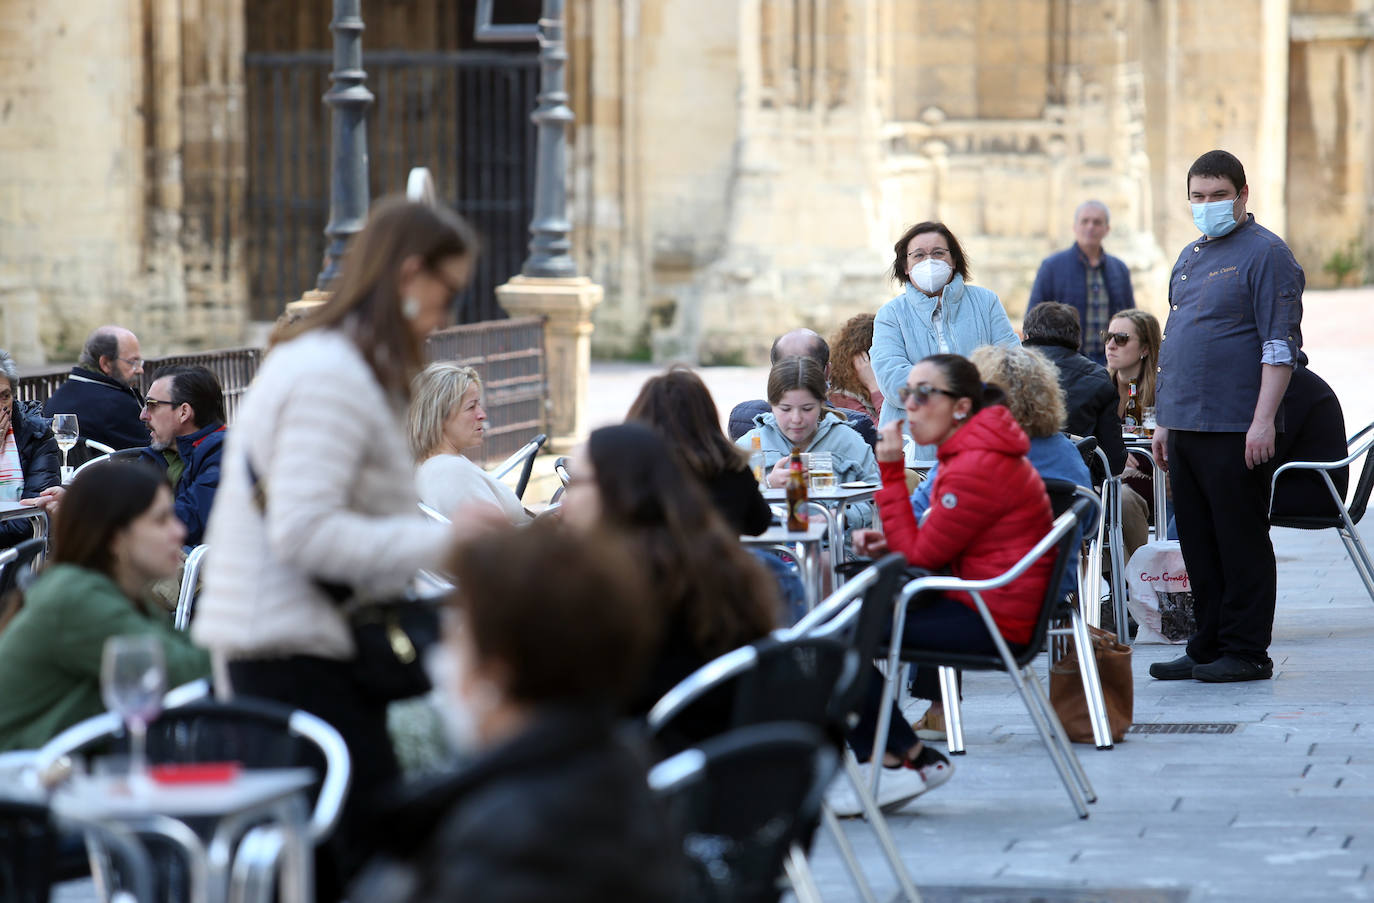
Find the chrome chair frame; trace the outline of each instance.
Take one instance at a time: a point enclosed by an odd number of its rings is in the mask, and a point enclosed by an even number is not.
[[[188,554],[183,566],[183,572],[173,619],[174,629],[184,631],[189,628],[195,602],[199,577],[205,555],[209,548],[206,543],[197,546]]]
[[[1078,513],[1086,503],[1079,499],[1073,508],[1055,519],[1049,531],[1011,568],[996,577],[982,580],[965,580],[949,576],[926,576],[910,581],[895,598],[891,638],[888,647],[887,672],[873,749],[885,749],[891,720],[891,711],[903,675],[901,643],[908,607],[917,594],[924,591],[961,591],[969,594],[997,650],[1003,666],[1015,686],[1080,818],[1088,818],[1087,803],[1096,801],[1096,795],[1054,712],[1044,688],[1029,661],[1025,667],[1018,665],[981,595],[984,591],[1005,586],[1023,575],[1035,562],[1055,548],[1080,521]],[[946,700],[958,699],[958,691],[953,668],[941,668],[939,672],[942,694]],[[962,740],[962,719],[957,707],[946,705],[947,727],[951,741],[957,736]],[[881,769],[873,769],[872,796],[877,797]]]
[[[1374,602],[1374,560],[1356,527],[1367,507],[1374,478],[1374,423],[1370,423],[1347,441],[1347,455],[1339,460],[1327,462],[1293,461],[1279,466],[1272,475],[1269,505],[1270,518],[1274,525],[1294,527],[1300,529],[1336,529],[1354,566],[1370,598]],[[1337,523],[1306,525],[1300,522],[1306,518],[1274,518],[1273,506],[1279,477],[1284,473],[1292,470],[1315,470],[1320,474],[1338,510]],[[1365,460],[1359,478],[1351,481],[1349,502],[1341,498],[1330,475],[1331,471],[1352,465],[1363,456]],[[1352,518],[1351,511],[1353,507],[1356,512]]]
[[[522,467],[521,474],[514,489],[517,498],[521,498],[530,478],[534,460],[547,439],[547,434],[540,433],[534,437],[497,466],[492,472],[493,476],[498,479],[502,479],[518,467]]]

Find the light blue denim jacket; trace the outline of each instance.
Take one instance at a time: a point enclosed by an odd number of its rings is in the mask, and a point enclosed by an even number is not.
[[[804,452],[831,451],[837,484],[858,481],[880,483],[880,476],[873,450],[856,430],[843,422],[838,414],[826,411],[818,423],[817,432]],[[792,444],[777,426],[775,415],[770,411],[757,415],[754,419],[756,426],[737,440],[735,444],[748,451],[751,447],[753,435],[760,435],[764,459],[765,470],[771,470],[780,458],[790,454]],[[872,503],[864,502],[850,506],[849,523],[854,526],[866,525],[872,522]]]
[[[884,400],[879,426],[905,417],[899,393],[905,385],[910,369],[916,362],[941,350],[931,316],[937,302],[907,283],[902,294],[882,306],[876,315],[870,358]],[[1020,342],[997,295],[984,288],[968,285],[956,274],[941,292],[942,324],[949,352],[966,356],[978,347],[991,344],[1018,347]],[[932,462],[936,460],[935,446],[917,446],[916,460]]]

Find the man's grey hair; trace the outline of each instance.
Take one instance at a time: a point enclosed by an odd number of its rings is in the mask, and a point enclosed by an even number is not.
[[[0,375],[9,381],[12,391],[17,392],[19,375],[16,363],[8,352],[4,350],[0,350]]]
[[[1090,208],[1097,208],[1101,210],[1108,225],[1110,225],[1110,212],[1108,207],[1101,201],[1091,199],[1081,203],[1075,210],[1074,219],[1075,224],[1085,209]]]
[[[87,339],[81,352],[78,363],[83,369],[100,372],[100,359],[104,356],[115,360],[119,357],[118,346],[119,329],[111,326],[103,326],[92,332]]]

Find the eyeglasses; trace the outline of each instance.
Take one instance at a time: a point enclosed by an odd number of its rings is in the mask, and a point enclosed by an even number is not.
[[[145,362],[141,357],[125,358],[121,357],[117,359],[136,369],[141,369]]]
[[[924,261],[927,257],[949,263],[951,259],[949,250],[944,248],[933,248],[928,253],[924,250],[918,250],[907,253],[907,260],[916,263]]]
[[[899,397],[903,404],[912,399],[917,406],[923,406],[930,400],[932,395],[937,393],[945,395],[956,400],[960,397],[957,393],[923,383],[913,387],[904,385],[899,391]]]
[[[1128,344],[1132,338],[1129,334],[1117,332],[1117,333],[1102,331],[1100,334],[1104,345],[1113,343],[1119,346],[1124,346]]]
[[[161,400],[149,397],[145,399],[143,407],[147,409],[151,413],[155,411],[158,406],[166,405],[170,407],[176,404],[170,400]]]

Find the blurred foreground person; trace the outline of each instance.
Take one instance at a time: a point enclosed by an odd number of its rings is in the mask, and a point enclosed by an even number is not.
[[[312,713],[336,727],[349,747],[353,766],[350,794],[333,843],[337,869],[346,876],[363,859],[355,838],[377,790],[398,776],[399,768],[386,727],[387,700],[355,676],[355,643],[343,605],[354,597],[395,599],[418,569],[439,567],[461,527],[438,524],[419,512],[411,456],[405,442],[404,418],[412,379],[422,367],[424,337],[447,320],[453,297],[469,280],[477,240],[465,222],[444,209],[392,199],[373,206],[367,227],[352,242],[330,301],[281,331],[242,403],[222,460],[223,474],[206,538],[211,548],[192,632],[216,659],[216,692],[263,697]],[[318,898],[329,901],[340,896],[339,874],[322,864],[317,880]]]
[[[677,840],[647,786],[645,761],[615,730],[616,713],[628,688],[637,686],[656,634],[658,618],[648,602],[654,597],[639,565],[639,553],[614,534],[578,533],[545,521],[515,534],[505,529],[475,540],[457,550],[450,568],[457,585],[442,647],[432,653],[431,667],[454,745],[472,757],[462,769],[417,786],[383,823],[382,856],[351,891],[350,899],[381,903],[481,900],[485,903],[654,903],[677,900],[683,874]]]
[[[177,571],[185,529],[175,516],[171,491],[156,470],[145,464],[115,461],[93,465],[73,481],[55,518],[48,566],[20,599],[10,600],[0,633],[0,750],[38,747],[67,727],[105,711],[99,683],[104,642],[112,636],[149,634],[160,638],[169,688],[210,674],[208,653],[193,646],[186,635],[173,630],[160,606],[145,603],[145,595],[152,583]]]
[[[778,624],[777,590],[765,569],[743,547],[712,506],[704,491],[681,469],[664,439],[643,424],[628,423],[596,430],[574,457],[571,482],[564,500],[563,519],[573,529],[586,532],[609,528],[628,535],[637,560],[646,565],[653,590],[649,599],[664,629],[645,676],[629,693],[631,714],[645,716],[662,695],[706,662],[730,650],[762,638]],[[678,727],[681,734],[667,739],[667,745],[680,748],[730,728],[731,699],[727,695],[712,704],[696,706]]]
[[[474,501],[498,506],[513,525],[520,525],[532,519],[512,489],[465,455],[464,451],[480,446],[484,440],[487,416],[483,403],[483,386],[475,370],[450,361],[430,363],[414,380],[408,419],[410,447],[417,465],[416,483],[421,501],[452,520],[461,516],[464,508]]]

